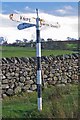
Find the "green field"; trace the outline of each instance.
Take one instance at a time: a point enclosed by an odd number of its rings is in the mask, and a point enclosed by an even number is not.
[[[3,57],[10,57],[8,58],[13,57],[31,57],[36,56],[36,49],[24,47],[10,47],[6,46],[8,47],[4,46],[3,45],[2,50],[0,46],[0,56]],[[56,55],[70,54],[74,52],[73,51],[67,50],[42,50],[42,56]]]
[[[2,113],[3,118],[17,118],[15,119],[20,118],[77,118],[78,112],[79,112],[78,107],[78,86],[76,85],[67,85],[63,87],[58,86],[54,87],[56,86],[49,86],[49,87],[44,89],[43,92],[42,96],[43,98],[43,109],[40,113],[37,109],[37,92],[29,93],[21,93],[13,97],[7,98],[4,99],[2,103],[2,111],[3,115]]]

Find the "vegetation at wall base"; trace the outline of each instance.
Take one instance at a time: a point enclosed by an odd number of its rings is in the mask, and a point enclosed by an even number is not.
[[[78,85],[70,84],[65,85],[67,86],[53,86],[49,85],[47,88],[43,89],[43,95],[42,93],[43,101],[43,109],[40,113],[37,109],[37,92],[25,93],[21,93],[14,96],[4,98],[2,104],[2,114],[3,118],[17,118],[15,119],[20,118],[77,118],[78,114],[78,113],[80,110],[78,108]]]

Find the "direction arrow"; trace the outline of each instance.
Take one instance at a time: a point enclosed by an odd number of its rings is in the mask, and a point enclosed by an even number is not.
[[[19,14],[10,14],[9,17],[11,20],[21,22],[19,21],[24,21],[33,22],[31,21],[36,20],[36,18],[34,17],[27,17],[29,16],[26,17]],[[42,20],[40,17],[39,21],[44,22],[45,22],[43,18]]]
[[[26,16],[26,17],[19,14],[11,14],[10,13],[9,18],[14,21],[21,22],[25,21],[31,24],[34,24],[36,20],[36,18],[34,17],[30,17]],[[39,18],[40,23],[40,27],[44,26],[48,27],[52,27],[59,28],[60,26],[58,22],[50,23],[49,23],[43,19]]]
[[[16,27],[20,30],[27,28],[37,26],[34,24],[27,23],[23,23],[21,24],[20,24]]]
[[[19,14],[10,14],[9,17],[11,20],[19,22],[24,21],[31,22],[29,23],[33,22],[34,18],[34,17],[29,18],[31,17],[26,17]]]

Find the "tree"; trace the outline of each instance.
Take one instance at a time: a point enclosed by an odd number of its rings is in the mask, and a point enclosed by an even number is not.
[[[33,43],[33,40],[30,40],[30,43]]]
[[[33,47],[33,40],[30,40],[31,47]]]
[[[45,41],[42,37],[41,42],[45,42]]]
[[[0,37],[0,44],[3,45],[7,45],[7,39],[3,37]]]
[[[27,39],[23,39],[23,42],[26,43],[27,43],[28,40]]]
[[[52,38],[48,38],[47,41],[53,41]]]
[[[67,37],[67,40],[71,40],[71,37]]]
[[[1,44],[5,41],[4,38],[5,37],[0,37],[0,44]]]
[[[17,39],[16,42],[17,43],[21,43],[22,41]]]
[[[78,39],[72,38],[70,39],[72,40],[76,40]]]
[[[80,36],[79,39],[77,40],[80,40]]]
[[[4,41],[2,45],[6,46],[7,45],[8,45],[7,41]]]

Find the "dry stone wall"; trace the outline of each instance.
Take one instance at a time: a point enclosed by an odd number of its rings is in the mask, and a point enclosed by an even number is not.
[[[2,85],[2,97],[15,95],[16,94],[23,92],[32,92],[36,90],[37,88],[36,82],[36,78],[37,64],[36,59],[35,57],[25,58],[24,57],[20,58],[14,57],[16,58],[2,58],[0,61],[0,68],[1,73],[0,76],[1,80],[0,82]],[[71,54],[73,55],[55,56],[57,57],[53,56],[46,57],[48,56],[42,56],[42,82],[43,88],[47,87],[49,85],[61,85],[65,86],[67,84],[74,84],[72,83],[78,84],[78,54]]]

